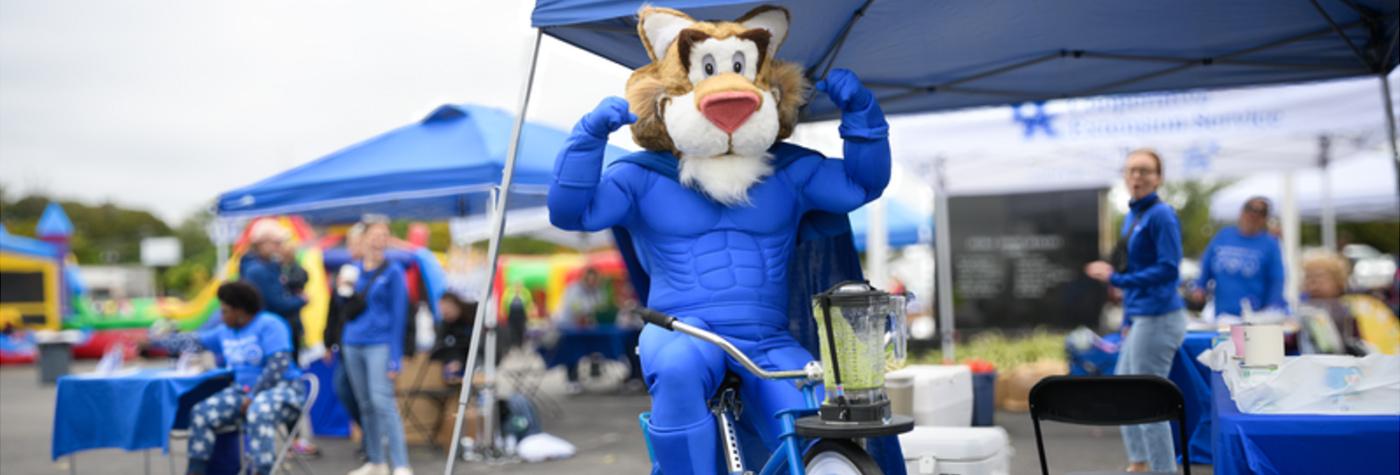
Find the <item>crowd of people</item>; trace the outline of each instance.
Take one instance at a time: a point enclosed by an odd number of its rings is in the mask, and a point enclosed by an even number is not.
[[[219,364],[235,372],[235,385],[195,405],[189,445],[189,474],[206,472],[216,436],[241,424],[243,431],[256,434],[247,445],[256,473],[267,473],[273,464],[275,424],[302,423],[290,450],[305,456],[319,456],[307,418],[298,418],[306,396],[304,385],[299,383],[304,363],[297,356],[306,352],[301,314],[308,301],[305,291],[309,275],[296,259],[297,248],[286,228],[271,220],[259,220],[249,230],[249,251],[239,263],[240,280],[223,284],[217,291],[222,321],[200,332],[170,333],[168,324],[152,334],[152,344],[179,353],[209,350]],[[404,354],[414,346],[404,334],[413,322],[404,267],[386,256],[393,240],[388,217],[368,215],[345,232],[344,245],[351,260],[335,271],[323,340],[325,351],[320,357],[333,371],[330,389],[363,435],[357,454],[365,463],[349,475],[411,475],[404,427],[397,407],[395,382],[403,369]],[[500,333],[503,349],[526,347],[531,330],[546,321],[551,330],[580,330],[597,325],[603,313],[615,311],[598,270],[587,267],[578,280],[567,287],[556,315],[541,315],[529,290],[519,283],[508,288],[506,324]],[[427,359],[440,363],[445,383],[455,386],[464,380],[478,303],[449,290],[438,301],[439,318]],[[566,365],[571,391],[578,391],[579,371],[574,365]]]
[[[1363,355],[1373,351],[1361,338],[1357,322],[1341,299],[1347,291],[1348,262],[1333,251],[1311,252],[1304,260],[1301,300],[1295,309],[1285,300],[1286,267],[1278,239],[1269,231],[1272,203],[1265,197],[1251,197],[1244,203],[1236,225],[1222,228],[1210,241],[1201,258],[1201,276],[1188,284],[1184,299],[1179,284],[1183,252],[1180,223],[1174,210],[1156,193],[1164,180],[1162,156],[1147,148],[1128,153],[1123,170],[1124,183],[1130,195],[1129,211],[1118,234],[1115,248],[1110,258],[1085,265],[1086,275],[1107,285],[1120,297],[1123,311],[1122,335],[1115,374],[1168,376],[1174,357],[1185,336],[1188,318],[1187,303],[1203,310],[1202,314],[1219,320],[1240,319],[1263,313],[1283,318],[1280,322],[1290,330],[1289,349],[1297,352]],[[1130,472],[1172,472],[1177,469],[1170,426],[1165,422],[1121,427]]]

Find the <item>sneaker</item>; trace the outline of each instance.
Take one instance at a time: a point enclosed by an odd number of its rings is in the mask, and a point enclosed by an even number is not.
[[[346,475],[391,475],[387,464],[379,464],[367,463],[356,469],[351,471]]]
[[[322,455],[317,446],[305,440],[296,440],[291,445],[290,449],[293,454],[306,458],[318,458]]]
[[[578,382],[569,382],[566,387],[566,394],[571,395],[576,395],[582,393],[584,389],[582,384]]]
[[[394,468],[391,475],[413,475],[413,470],[409,467],[397,467],[399,468]]]

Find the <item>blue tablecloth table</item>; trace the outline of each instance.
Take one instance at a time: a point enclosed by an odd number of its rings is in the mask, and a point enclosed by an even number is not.
[[[78,451],[102,448],[118,448],[132,451],[159,448],[169,451],[169,433],[172,429],[188,427],[188,411],[194,404],[227,387],[233,380],[232,373],[225,368],[194,375],[177,374],[172,371],[148,370],[111,376],[69,375],[58,379],[52,440],[51,457],[55,460]]]
[[[1400,416],[1268,414],[1246,414],[1239,411],[1219,373],[1210,376],[1213,389],[1212,436],[1215,475],[1256,474],[1260,475],[1289,474],[1377,474],[1394,475],[1400,471]]]
[[[1199,464],[1210,464],[1212,459],[1211,436],[1211,406],[1212,392],[1210,382],[1210,369],[1196,360],[1197,356],[1210,348],[1216,332],[1189,332],[1178,350],[1171,368],[1168,377],[1182,391],[1186,409],[1186,431],[1188,438],[1190,461]],[[1180,435],[1175,431],[1184,429],[1175,427],[1173,442],[1179,443]],[[1178,446],[1178,454],[1182,452]]]
[[[570,329],[562,330],[558,341],[553,348],[541,348],[540,352],[548,367],[563,365],[576,365],[582,358],[596,353],[607,359],[622,360],[632,360],[640,333],[640,328],[628,328],[608,325],[584,329]]]

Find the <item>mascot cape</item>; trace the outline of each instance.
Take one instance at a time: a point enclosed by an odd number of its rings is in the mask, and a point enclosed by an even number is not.
[[[854,245],[854,237],[847,214],[821,211],[809,211],[801,218],[795,248],[788,264],[789,285],[788,304],[789,330],[809,353],[819,355],[820,351],[811,301],[813,296],[842,281],[863,279],[859,255]],[[622,225],[611,228],[618,249],[626,265],[630,281],[640,302],[647,303],[650,283],[649,274],[627,230]],[[622,163],[632,163],[679,183],[678,160],[669,152],[641,151],[618,158],[609,167]],[[905,474],[902,451],[895,436],[870,439],[867,449],[886,474]],[[801,147],[780,141],[770,150],[776,158],[772,165],[775,172],[784,168],[806,153],[799,152]],[[759,435],[741,429],[740,436],[747,456],[766,454]],[[762,467],[764,460],[745,460],[749,467]],[[738,425],[742,429],[747,429],[747,425]],[[798,153],[779,153],[783,151],[790,151]]]

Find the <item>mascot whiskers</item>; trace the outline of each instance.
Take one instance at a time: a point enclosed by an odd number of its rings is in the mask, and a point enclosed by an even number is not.
[[[781,140],[791,135],[808,88],[799,66],[776,58],[789,33],[789,11],[776,7],[760,7],[733,21],[698,21],[674,9],[644,7],[638,14],[638,34],[652,62],[631,74],[623,98],[607,98],[578,122],[557,161],[547,203],[553,225],[566,230],[594,231],[612,228],[626,234],[623,253],[634,253],[645,278],[645,305],[725,337],[761,366],[771,370],[800,369],[814,358],[788,333],[789,261],[797,244],[799,226],[807,212],[846,213],[880,196],[889,180],[890,158],[885,119],[872,93],[849,71],[836,69],[814,86],[840,109],[845,158],[838,161]],[[683,335],[648,326],[638,343],[644,379],[654,402],[647,434],[657,459],[657,471],[671,475],[718,472],[716,423],[706,404],[730,371],[740,376],[746,423],[773,450],[779,435],[774,413],[803,405],[801,393],[790,383],[762,380],[741,369],[718,348]],[[609,134],[630,123],[634,141],[647,150],[621,158],[604,170],[603,156]]]

